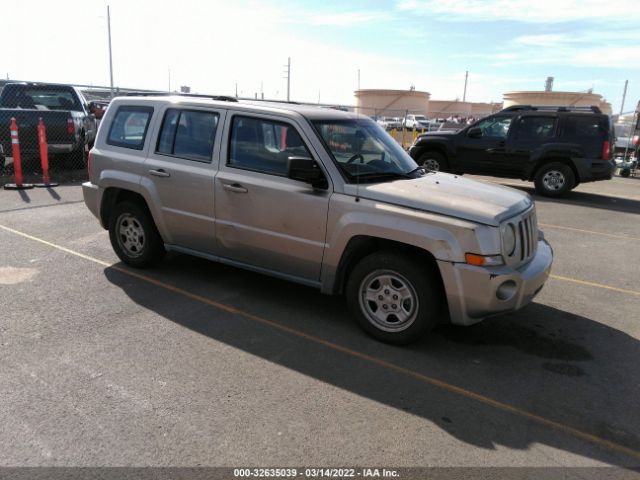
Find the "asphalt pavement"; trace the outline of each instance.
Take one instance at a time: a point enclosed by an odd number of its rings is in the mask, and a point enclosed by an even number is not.
[[[552,200],[536,197],[538,220],[556,254],[551,278],[532,304],[518,312],[489,319],[473,327],[440,326],[423,342],[407,347],[394,347],[371,340],[356,327],[340,297],[327,297],[309,288],[179,254],[170,254],[158,268],[138,272],[121,264],[111,249],[108,236],[84,205],[79,185],[15,192],[0,192],[0,466],[417,466],[512,467],[516,466],[589,467],[595,466],[640,467],[640,179],[617,177],[610,181],[583,185],[563,199]],[[529,183],[479,178],[532,192]]]

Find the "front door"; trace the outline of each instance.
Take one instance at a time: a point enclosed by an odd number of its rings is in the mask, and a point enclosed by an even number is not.
[[[319,281],[320,271],[325,244],[326,227],[330,190],[315,189],[306,183],[287,178],[287,159],[291,157],[313,157],[310,150],[295,126],[289,122],[271,118],[236,114],[227,121],[229,141],[223,146],[219,172],[215,181],[216,208],[216,234],[220,256],[242,263],[313,282]]]
[[[488,175],[500,174],[500,167],[506,159],[506,142],[512,118],[511,116],[497,115],[480,121],[471,128],[460,134],[457,149],[457,159],[461,170],[465,173]],[[467,132],[478,127],[482,135],[478,137],[469,136]]]

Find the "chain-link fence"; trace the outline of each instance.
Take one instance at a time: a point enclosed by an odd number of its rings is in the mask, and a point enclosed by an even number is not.
[[[87,160],[89,144],[83,134],[72,132],[71,122],[59,122],[55,117],[48,122],[42,117],[38,116],[38,112],[16,112],[14,116],[8,117],[15,112],[6,111],[0,111],[0,163],[3,167],[0,171],[0,184],[13,183],[17,180],[16,175],[21,170],[24,183],[41,182],[46,168],[51,179],[57,181],[79,181],[87,178]]]

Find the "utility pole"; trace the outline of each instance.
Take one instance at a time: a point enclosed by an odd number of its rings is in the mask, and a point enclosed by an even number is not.
[[[291,63],[291,59],[292,58],[288,57],[288,62],[285,66],[287,69],[285,73],[286,73],[286,77],[283,77],[287,79],[287,102],[291,101],[290,100],[290,81]]]
[[[110,81],[110,93],[112,99],[114,96],[113,69],[112,60],[112,51],[111,36],[110,13],[110,8],[111,7],[107,6],[107,13],[108,33],[108,37],[109,59]]]
[[[625,82],[622,99],[620,111],[620,115],[622,115],[626,98],[628,84],[628,80],[625,80]]]
[[[264,93],[263,86],[263,82],[261,82],[261,100],[264,100]]]
[[[465,74],[465,81],[464,85],[463,100],[461,101],[465,102],[466,101],[466,97],[468,78],[468,71],[466,71]]]
[[[236,81],[235,86],[235,97],[238,98],[238,85]]]

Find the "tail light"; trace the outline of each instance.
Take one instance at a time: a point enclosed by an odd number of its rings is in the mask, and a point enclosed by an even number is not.
[[[610,142],[607,140],[605,140],[603,144],[602,157],[603,160],[609,160],[610,156]]]
[[[67,121],[67,131],[69,135],[74,135],[75,133],[75,124],[73,120],[74,119],[68,118]]]
[[[87,166],[88,174],[90,177],[91,166],[92,154],[92,150],[90,150],[88,154],[87,161]]]
[[[638,145],[640,142],[640,137],[639,135],[635,135],[632,140],[633,145]]]

